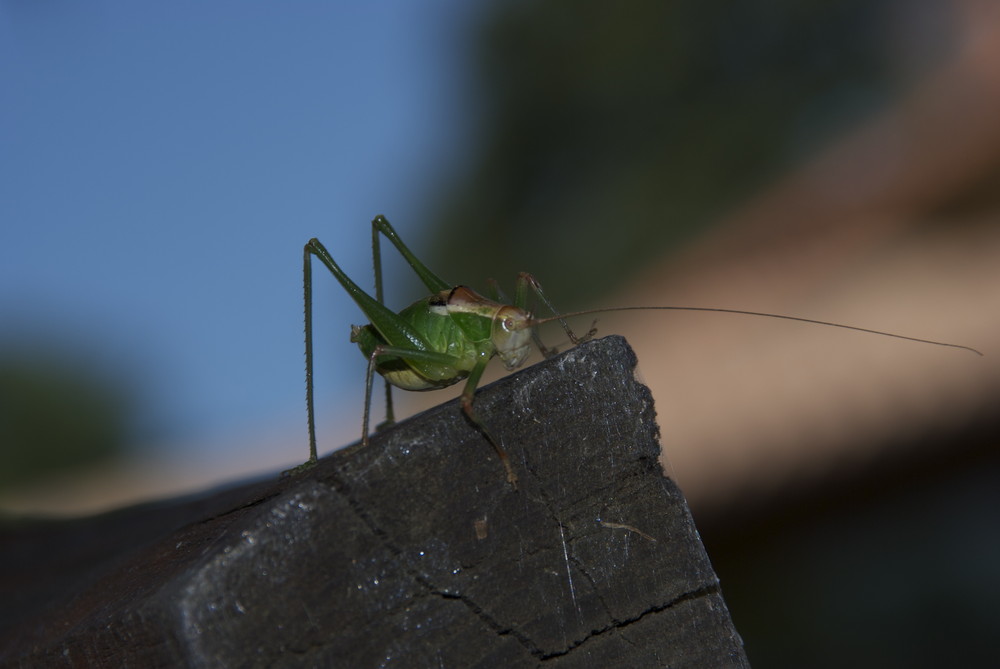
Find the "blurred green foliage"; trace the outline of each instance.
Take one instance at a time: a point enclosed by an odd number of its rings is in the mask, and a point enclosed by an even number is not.
[[[131,401],[122,384],[76,354],[34,346],[8,344],[0,348],[0,489],[26,484],[49,475],[104,461],[121,453],[127,443]]]
[[[478,131],[468,164],[443,196],[430,261],[450,281],[479,285],[489,276],[508,286],[518,270],[535,273],[562,310],[584,306],[647,263],[706,229],[732,208],[852,122],[885,103],[893,88],[895,32],[891,28],[891,0],[758,0],[736,3],[634,1],[623,5],[591,0],[549,0],[541,2],[498,2],[482,27],[472,57]]]

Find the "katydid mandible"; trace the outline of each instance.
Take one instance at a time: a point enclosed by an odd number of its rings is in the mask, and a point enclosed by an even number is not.
[[[517,478],[504,447],[474,409],[474,398],[478,383],[490,360],[496,355],[509,372],[524,364],[533,343],[546,358],[557,352],[543,345],[538,335],[536,325],[557,320],[573,344],[584,342],[597,333],[593,326],[584,336],[576,336],[565,318],[596,313],[632,310],[662,310],[718,312],[789,320],[850,330],[981,353],[970,347],[807,318],[727,308],[672,306],[625,306],[561,313],[557,311],[533,276],[523,272],[517,276],[513,304],[508,304],[494,281],[490,280],[490,298],[479,294],[464,285],[452,285],[439,278],[410,251],[384,216],[376,216],[372,221],[372,240],[375,281],[375,298],[367,293],[345,274],[319,240],[313,237],[304,247],[303,262],[307,415],[310,453],[308,460],[294,471],[311,467],[318,461],[314,409],[311,260],[314,255],[330,270],[366,316],[370,324],[352,327],[351,338],[368,360],[361,443],[367,446],[373,377],[376,372],[384,378],[386,393],[386,425],[394,422],[391,393],[392,386],[411,391],[438,390],[466,380],[459,402],[466,417],[492,446],[505,470],[507,480],[516,490]],[[380,234],[389,239],[431,293],[397,313],[384,306],[380,245]],[[537,319],[527,307],[531,293],[553,314]]]

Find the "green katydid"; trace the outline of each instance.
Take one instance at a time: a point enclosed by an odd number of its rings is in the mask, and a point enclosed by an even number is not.
[[[369,320],[366,326],[352,326],[351,338],[368,360],[361,444],[367,445],[373,376],[376,372],[384,378],[386,393],[386,425],[394,422],[391,393],[392,386],[413,391],[440,389],[465,380],[460,402],[465,416],[491,444],[505,469],[507,481],[516,488],[517,478],[504,447],[474,410],[474,395],[481,377],[492,357],[497,356],[509,372],[524,364],[533,343],[547,357],[556,353],[542,344],[536,326],[556,319],[574,345],[590,339],[597,332],[593,326],[584,336],[577,336],[564,319],[594,313],[633,310],[711,311],[782,319],[840,328],[981,353],[970,347],[819,320],[784,315],[725,308],[670,306],[628,306],[559,313],[531,274],[521,272],[516,280],[513,305],[506,302],[495,282],[490,281],[491,297],[482,296],[465,286],[448,284],[425,266],[403,242],[385,217],[380,215],[372,220],[372,241],[375,278],[375,298],[367,293],[345,274],[318,239],[313,238],[304,246],[303,265],[305,316],[306,396],[310,455],[307,462],[291,471],[308,468],[318,461],[315,429],[312,330],[312,293],[311,260],[314,255],[331,271]],[[389,239],[431,293],[397,313],[384,306],[380,245],[380,234]],[[527,307],[531,292],[554,315],[537,319]]]

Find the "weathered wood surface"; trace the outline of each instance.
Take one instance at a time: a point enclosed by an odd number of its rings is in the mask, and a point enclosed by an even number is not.
[[[138,507],[87,520],[7,526],[0,534],[0,662],[5,666],[54,666],[607,667],[698,667],[749,666],[682,494],[658,466],[658,432],[650,393],[634,379],[635,356],[622,338],[610,337],[577,347],[479,391],[478,410],[508,448],[521,485],[512,490],[491,447],[450,402],[378,434],[367,448],[350,447],[323,459],[315,469],[293,477],[249,484],[200,498]]]

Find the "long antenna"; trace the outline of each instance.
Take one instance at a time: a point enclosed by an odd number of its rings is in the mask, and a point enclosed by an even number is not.
[[[532,326],[556,320],[589,314],[622,311],[643,310],[663,310],[709,312],[737,314],[787,320],[839,328],[933,345],[965,350],[983,356],[982,352],[972,347],[956,344],[920,338],[838,323],[800,317],[769,313],[735,309],[706,307],[670,306],[623,306],[570,312],[539,319],[532,319],[528,324]]]

